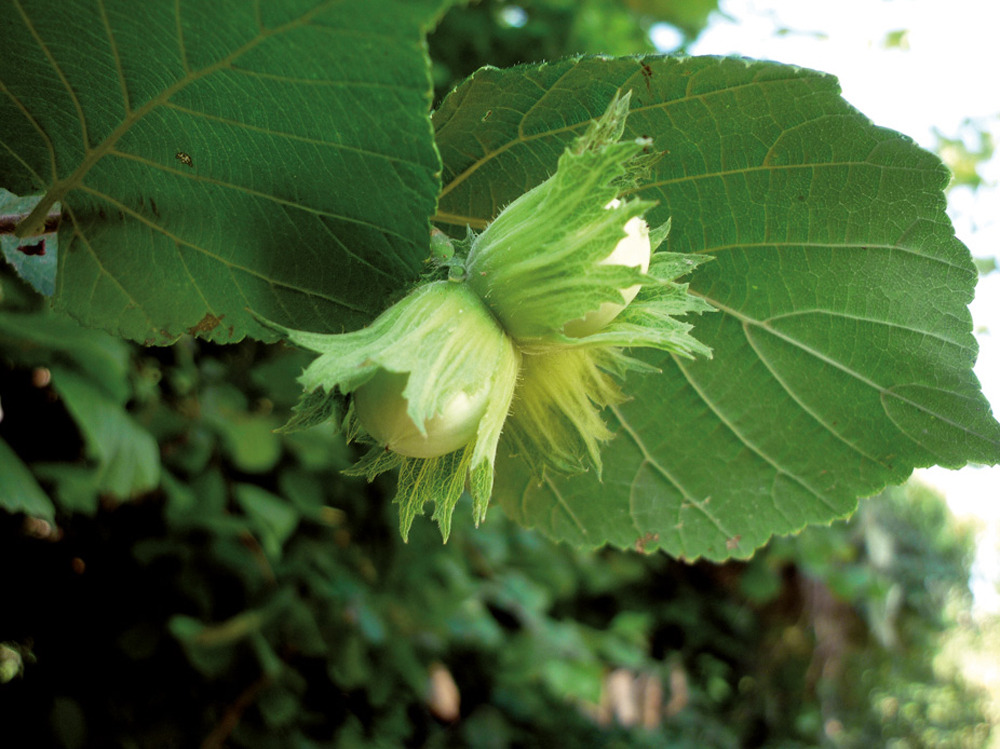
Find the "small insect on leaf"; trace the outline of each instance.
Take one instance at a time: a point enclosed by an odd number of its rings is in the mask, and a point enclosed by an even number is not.
[[[175,154],[175,158],[184,164],[188,166],[193,168],[193,161],[191,156],[187,153],[179,151]]]

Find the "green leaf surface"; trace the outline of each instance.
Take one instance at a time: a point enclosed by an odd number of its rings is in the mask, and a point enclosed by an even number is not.
[[[52,367],[52,384],[61,397],[84,437],[88,455],[98,463],[98,473],[96,478],[98,491],[124,500],[157,487],[159,482],[160,468],[159,449],[153,437],[136,422],[121,405],[113,400],[91,381],[68,369]]]
[[[52,495],[61,512],[70,514],[77,513],[92,517],[98,512],[101,490],[99,485],[101,477],[99,467],[61,462],[38,462],[32,464],[32,471],[39,480],[53,487]]]
[[[695,336],[714,350],[714,359],[691,362],[667,355],[643,355],[663,372],[658,375],[629,375],[624,388],[633,400],[605,414],[617,437],[605,447],[602,483],[592,473],[534,483],[519,460],[499,460],[494,497],[521,523],[577,545],[658,548],[686,558],[746,556],[771,536],[848,515],[860,497],[907,478],[913,467],[1000,461],[1000,430],[971,370],[977,351],[967,306],[976,282],[975,266],[944,213],[947,172],[938,160],[897,133],[876,127],[841,98],[835,77],[795,67],[729,58],[639,59],[584,58],[507,70],[482,69],[451,94],[433,118],[444,165],[444,185],[436,221],[459,237],[467,224],[481,229],[503,206],[551,174],[564,147],[602,113],[617,90],[634,92],[625,137],[650,136],[661,156],[640,196],[660,202],[647,216],[651,224],[673,220],[666,250],[711,255],[716,259],[691,275],[691,290],[721,312],[696,319]]]
[[[70,363],[88,375],[90,382],[99,387],[119,404],[124,404],[132,394],[129,379],[129,348],[126,343],[101,331],[83,328],[73,320],[59,315],[4,312],[0,312],[0,342],[7,358],[25,367],[47,366],[56,363]]]
[[[300,329],[338,331],[367,321],[393,292],[416,276],[428,251],[428,221],[439,185],[439,164],[428,119],[431,87],[422,34],[443,3],[438,0],[305,0],[261,3],[221,0],[205,3],[2,0],[0,34],[0,184],[19,195],[44,194],[38,216],[56,199],[64,208],[54,302],[86,323],[147,343],[165,343],[188,331],[216,341],[235,341],[247,334],[273,339],[246,311]],[[39,223],[30,218],[19,226],[22,234]]]
[[[222,437],[222,450],[238,469],[250,473],[266,473],[271,471],[280,459],[282,450],[281,437],[274,432],[282,422],[274,415],[249,412],[246,396],[236,387],[228,383],[205,389],[201,403],[203,419]]]
[[[51,522],[54,518],[54,507],[50,499],[41,488],[28,468],[4,440],[0,437],[0,509],[12,513],[22,512],[32,517],[43,518]]]
[[[265,551],[271,558],[280,558],[283,544],[299,524],[300,515],[295,507],[283,499],[253,484],[240,483],[235,486],[234,493],[237,501],[253,523]]]

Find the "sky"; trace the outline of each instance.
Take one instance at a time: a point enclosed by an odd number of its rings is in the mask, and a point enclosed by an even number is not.
[[[690,50],[691,54],[738,55],[773,60],[832,73],[840,79],[844,98],[877,124],[904,133],[931,151],[936,145],[935,130],[948,138],[964,137],[971,147],[969,120],[991,133],[1000,151],[1000,85],[996,85],[996,0],[839,0],[835,3],[794,0],[720,0],[720,11]],[[968,467],[957,472],[937,468],[917,470],[915,476],[941,490],[956,516],[977,518],[982,527],[972,583],[977,608],[1000,613],[1000,468]],[[1000,256],[1000,156],[995,156],[978,170],[987,182],[976,191],[958,187],[949,193],[949,210],[958,236],[978,259]],[[975,371],[996,414],[1000,416],[1000,271],[981,277],[971,309],[980,352]],[[668,26],[653,29],[653,40],[666,52],[676,46],[676,32]],[[886,44],[892,38],[903,40],[899,47]]]

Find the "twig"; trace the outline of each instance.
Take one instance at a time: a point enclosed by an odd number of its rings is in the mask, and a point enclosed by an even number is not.
[[[270,679],[266,674],[261,676],[246,688],[231,705],[227,708],[219,722],[201,744],[201,749],[223,749],[226,740],[238,724],[245,710],[254,703],[259,693],[269,683]]]

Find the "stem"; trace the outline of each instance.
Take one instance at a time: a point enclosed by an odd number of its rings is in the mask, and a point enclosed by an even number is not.
[[[17,224],[14,229],[14,235],[20,239],[39,235],[45,233],[46,225],[46,220],[52,207],[66,192],[65,183],[57,181],[26,217]]]
[[[0,235],[14,235],[15,228],[21,222],[27,218],[27,213],[4,215],[0,213]],[[61,212],[51,212],[46,217],[42,233],[46,234],[58,231],[62,216]]]
[[[262,690],[270,681],[270,677],[263,675],[255,681],[249,685],[227,709],[219,722],[208,736],[202,742],[201,749],[221,749],[224,745],[229,736],[239,723],[243,713],[255,701]]]

